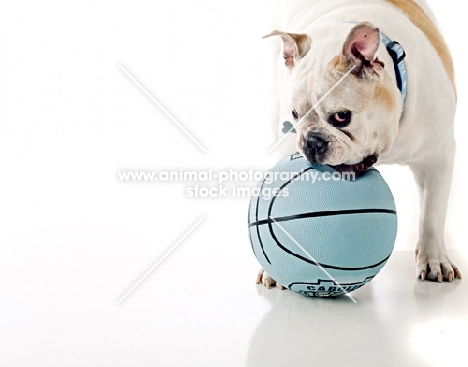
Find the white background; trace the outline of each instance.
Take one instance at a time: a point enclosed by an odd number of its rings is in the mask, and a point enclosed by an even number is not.
[[[188,199],[185,194],[186,185],[178,183],[128,184],[118,182],[117,171],[123,170],[227,169],[231,168],[265,170],[275,163],[275,157],[266,153],[271,144],[268,100],[270,43],[260,38],[270,31],[271,8],[268,1],[246,1],[157,2],[151,1],[11,3],[1,11],[1,89],[0,178],[2,185],[0,196],[2,230],[0,236],[2,257],[26,259],[73,257],[155,257],[201,216],[207,215],[202,246],[193,244],[184,250],[198,252],[209,248],[227,255],[249,250],[245,228],[247,200]],[[466,201],[463,188],[466,183],[464,160],[467,155],[464,115],[467,107],[464,62],[464,37],[460,31],[464,20],[461,10],[446,6],[446,2],[430,1],[453,51],[457,75],[459,106],[456,122],[458,155],[447,226],[447,240],[450,247],[462,245],[466,239],[463,220]],[[383,167],[381,171],[393,190],[399,213],[399,232],[396,249],[413,248],[417,225],[417,191],[407,168]],[[203,154],[124,74],[117,66],[123,65],[209,152]],[[234,234],[239,242],[227,242]]]
[[[249,272],[253,280],[257,266],[249,245],[246,226],[248,199],[190,199],[185,196],[186,183],[121,183],[117,174],[119,170],[240,169],[264,170],[275,164],[275,157],[266,153],[271,144],[268,101],[270,43],[260,38],[270,32],[270,1],[225,0],[179,1],[83,1],[5,2],[0,13],[0,104],[0,263],[18,264],[19,269],[36,263],[39,270],[35,276],[39,293],[56,286],[58,292],[74,294],[79,287],[79,274],[90,271],[101,288],[95,290],[96,294],[104,293],[110,304],[114,304],[124,292],[202,216],[207,218],[167,261],[175,261],[179,258],[211,257],[214,264],[226,258],[247,255],[249,260],[234,272]],[[450,247],[465,246],[466,173],[465,168],[468,141],[466,133],[467,93],[465,61],[466,37],[463,30],[467,21],[460,3],[431,0],[431,4],[453,53],[457,76],[459,107],[455,124],[458,147],[457,163],[447,225],[447,242]],[[416,189],[408,169],[399,167],[383,167],[381,171],[394,193],[399,214],[398,250],[411,250],[416,240],[418,211]],[[120,63],[209,151],[202,153],[119,68]],[[20,293],[23,285],[15,273],[1,280]],[[217,270],[212,277],[223,277],[227,285],[238,274]],[[181,264],[178,275],[191,285],[193,274],[185,273]],[[77,269],[68,269],[62,264],[71,260],[81,261]],[[138,294],[150,291],[154,285],[149,278]]]

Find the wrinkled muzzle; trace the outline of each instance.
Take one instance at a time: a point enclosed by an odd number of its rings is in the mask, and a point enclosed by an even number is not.
[[[312,163],[322,163],[325,161],[331,141],[332,142],[336,141],[336,137],[328,132],[321,128],[315,127],[311,127],[306,130],[303,134],[302,151],[306,158]]]

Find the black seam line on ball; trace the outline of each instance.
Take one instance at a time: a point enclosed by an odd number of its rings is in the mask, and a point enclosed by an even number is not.
[[[302,158],[302,155],[298,152],[290,156],[290,161],[291,161]]]
[[[313,212],[294,215],[261,220],[250,224],[249,223],[249,227],[253,226],[257,226],[265,224],[272,222],[280,222],[307,218],[322,217],[340,215],[362,214],[369,213],[378,213],[391,214],[395,215],[398,213],[394,210],[382,209],[355,209],[351,210],[327,211]]]
[[[257,256],[253,243],[252,232],[249,225],[249,236],[251,247],[252,250],[255,256]],[[250,219],[250,209],[249,211],[249,221]]]
[[[271,262],[268,257],[265,251],[263,243],[261,239],[260,233],[259,226],[256,227],[257,235],[264,257],[271,266]],[[256,207],[256,219],[258,222],[258,213],[259,209],[260,195],[258,195]],[[263,187],[267,178],[270,177],[270,174],[267,174],[262,183],[260,190],[261,193],[263,188]],[[252,243],[252,247],[253,249],[253,245]],[[254,253],[255,255],[255,250]]]
[[[290,250],[282,245],[279,241],[274,232],[272,222],[273,224],[273,220],[268,221],[268,226],[270,234],[278,246],[280,248],[287,253],[296,257],[306,262],[316,266],[320,266],[323,268],[339,270],[350,270],[354,271],[359,270],[363,270],[377,267],[378,266],[387,261],[391,254],[389,255],[383,260],[376,264],[371,265],[364,267],[353,268],[339,267],[331,265],[319,263],[312,260],[301,255],[295,253]],[[273,205],[280,192],[289,184],[296,179],[301,176],[306,172],[313,169],[313,166],[303,170],[281,186],[279,191],[275,195],[271,201],[269,207],[268,214],[268,218],[271,218],[271,213]],[[259,227],[257,224],[257,232]]]
[[[252,231],[249,225],[249,237],[252,251],[257,258],[257,255],[254,246],[253,242]],[[248,223],[252,222],[251,221],[251,209],[249,206],[248,219]],[[258,219],[258,214],[257,212],[256,218],[257,221]],[[257,203],[257,210],[258,212],[258,201]]]
[[[312,261],[310,259],[298,254],[296,254],[280,245],[279,245],[284,251],[312,265],[319,266],[322,268],[329,269],[348,271],[354,271],[370,269],[377,267],[382,264],[384,263],[390,258],[391,254],[386,257],[386,258],[375,264],[369,265],[370,266],[358,267],[342,267],[330,265]]]
[[[278,196],[286,186],[290,184],[293,181],[301,176],[306,172],[312,170],[313,170],[313,166],[308,168],[304,169],[282,185],[281,185],[279,189],[275,194],[270,203],[268,210],[268,218],[271,218],[271,213],[273,204]],[[268,223],[270,234],[279,247],[286,251],[290,251],[283,246],[281,244],[278,240],[273,230],[272,223],[271,219]],[[259,226],[257,225],[256,227],[258,232],[259,230]]]

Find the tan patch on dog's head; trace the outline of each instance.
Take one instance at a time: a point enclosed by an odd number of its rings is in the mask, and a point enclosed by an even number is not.
[[[408,16],[409,20],[418,28],[423,32],[437,52],[452,83],[455,94],[456,96],[456,87],[454,77],[454,72],[452,56],[448,47],[438,29],[425,12],[414,0],[384,0],[386,1]]]
[[[395,97],[390,88],[383,83],[376,83],[374,87],[374,92],[372,97],[375,103],[378,103],[384,106],[384,107],[387,111],[391,111],[395,109],[396,105]]]
[[[329,62],[328,67],[331,68],[335,69],[338,73],[345,73],[349,70],[350,66],[349,67],[350,63],[344,57],[340,56],[336,56]]]
[[[372,79],[362,78],[353,74],[348,77],[348,84],[350,93],[353,89],[357,89],[361,92],[360,99],[364,98],[366,103],[382,105],[386,111],[393,111],[396,107],[396,102],[394,94],[391,87],[393,84],[387,74],[381,71],[379,74],[374,74]],[[352,66],[352,63],[343,56],[336,56],[328,63],[328,69],[333,76],[334,74],[338,81]]]

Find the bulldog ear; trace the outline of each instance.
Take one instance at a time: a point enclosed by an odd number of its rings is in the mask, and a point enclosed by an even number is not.
[[[266,38],[276,36],[281,36],[283,43],[283,54],[285,61],[285,65],[290,68],[291,68],[295,65],[295,61],[305,56],[310,49],[310,42],[309,38],[307,34],[302,34],[288,33],[276,30],[267,35],[262,38]]]
[[[362,22],[353,27],[348,36],[343,46],[342,53],[342,57],[350,64],[356,66],[352,73],[360,77],[364,76],[366,71],[374,71],[382,69],[384,66],[383,62],[382,62],[375,57],[380,44],[380,30],[367,22]]]

